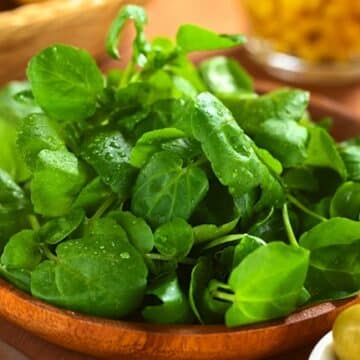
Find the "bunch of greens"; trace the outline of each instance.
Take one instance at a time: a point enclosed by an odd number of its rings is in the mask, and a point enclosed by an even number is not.
[[[242,35],[220,35],[194,25],[181,25],[174,42],[166,38],[156,38],[148,43],[143,30],[147,18],[143,8],[130,5],[123,8],[111,27],[107,40],[107,51],[113,57],[118,59],[117,42],[127,20],[133,20],[137,31],[131,60],[124,70],[115,69],[103,75],[88,52],[70,46],[54,45],[42,51],[30,61],[27,72],[29,83],[13,83],[0,92],[0,207],[1,275],[35,297],[64,308],[104,317],[140,319],[156,323],[223,323],[232,326],[261,322],[285,316],[300,307],[318,301],[353,296],[360,288],[360,142],[356,138],[337,145],[329,134],[325,123],[313,124],[306,111],[310,94],[301,90],[283,89],[263,95],[254,92],[252,80],[235,60],[220,56],[209,58],[196,68],[187,58],[189,52],[231,48],[246,41]]]

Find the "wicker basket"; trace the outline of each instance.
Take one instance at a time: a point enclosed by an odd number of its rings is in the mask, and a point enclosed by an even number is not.
[[[13,10],[0,12],[0,85],[10,80],[23,78],[28,60],[41,49],[53,43],[65,43],[85,48],[97,58],[101,57],[104,53],[104,43],[105,35],[110,24],[122,4],[130,1],[127,0],[55,0],[21,6]],[[131,3],[145,3],[145,0],[136,0]]]

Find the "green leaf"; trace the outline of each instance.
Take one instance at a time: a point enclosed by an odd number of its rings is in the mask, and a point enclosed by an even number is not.
[[[0,169],[0,250],[12,235],[29,226],[27,218],[28,212],[29,202],[24,192],[12,179],[9,174]]]
[[[196,104],[196,110],[192,117],[192,127],[195,138],[201,142],[203,151],[210,162],[213,170],[221,183],[229,188],[229,191],[232,195],[238,208],[243,215],[248,213],[249,209],[248,198],[255,197],[256,192],[260,192],[258,201],[250,200],[251,211],[264,209],[264,207],[279,206],[283,201],[283,190],[279,182],[271,173],[267,166],[259,159],[254,149],[255,145],[252,141],[243,131],[238,125],[227,108],[216,98],[212,95],[208,93],[203,93],[198,96]]]
[[[310,138],[308,146],[308,152],[306,162],[306,164],[315,167],[323,167],[331,169],[338,173],[344,180],[347,175],[346,168],[344,163],[337,150],[335,142],[332,138],[327,131],[319,127],[312,127],[308,129],[310,133]]]
[[[240,243],[236,245],[234,249],[233,262],[233,268],[235,268],[250,254],[254,251],[262,246],[266,245],[266,243],[261,239],[257,237],[249,235],[245,235],[241,240]]]
[[[190,305],[193,311],[200,323],[207,324],[222,323],[224,320],[224,315],[229,305],[228,303],[225,303],[215,299],[209,294],[209,285],[214,276],[214,265],[211,259],[207,257],[200,257],[197,264],[194,267],[191,274],[189,296]]]
[[[58,44],[42,50],[39,54],[32,58],[28,66],[27,73],[35,99],[44,111],[57,120],[66,121],[76,121],[88,118],[93,115],[96,109],[98,97],[102,94],[104,83],[102,75],[93,59],[88,52],[74,47]]]
[[[141,168],[148,162],[150,157],[155,153],[161,150],[161,145],[165,142],[182,138],[186,136],[184,132],[175,128],[164,128],[144,133],[137,141],[131,152],[130,163],[135,167]]]
[[[246,93],[253,93],[253,81],[249,74],[240,65],[236,60],[223,56],[216,56],[202,62],[199,67],[199,70],[202,77],[207,86],[212,93],[227,96],[240,96]]]
[[[138,65],[143,65],[145,56],[150,49],[150,46],[146,40],[144,30],[143,31],[144,26],[147,22],[147,16],[145,10],[141,7],[134,5],[125,5],[119,12],[116,18],[111,25],[106,39],[106,48],[109,55],[110,56],[115,59],[119,59],[120,55],[117,48],[120,35],[127,21],[133,20],[136,30],[136,35],[133,46],[133,50],[134,52],[133,57]]]
[[[360,261],[359,257],[360,251],[360,222],[344,218],[333,218],[325,222],[320,223],[302,235],[299,242],[301,246],[310,250],[311,252],[309,273],[307,277],[307,287],[313,296],[327,297],[334,292],[343,292],[352,293],[360,289]]]
[[[170,259],[174,259],[179,261],[185,258],[191,250],[194,243],[194,236],[192,228],[186,221],[180,218],[174,218],[174,219],[162,225],[156,229],[154,236],[154,240],[155,246],[159,253]]]
[[[33,270],[40,262],[42,258],[42,254],[40,248],[40,244],[38,240],[37,234],[32,230],[23,230],[12,237],[6,245],[4,249],[3,253],[1,257],[1,264],[5,266],[9,270]]]
[[[154,237],[151,229],[144,219],[137,217],[130,212],[120,211],[112,211],[107,216],[115,220],[125,231],[131,244],[136,248],[142,253],[148,253],[153,249],[154,245]]]
[[[17,132],[17,144],[21,153],[29,168],[33,170],[35,167],[38,155],[41,150],[46,149],[55,151],[56,150],[65,150],[65,146],[64,142],[60,137],[55,126],[47,116],[43,114],[31,114],[23,120]]]
[[[253,135],[258,133],[259,126],[268,120],[272,119],[285,121],[290,120],[298,121],[303,117],[309,101],[309,93],[301,90],[283,88],[255,98],[239,99],[235,97],[231,97],[221,96],[221,99],[224,103],[232,112],[236,120],[246,133]]]
[[[7,280],[23,291],[30,293],[30,276],[31,272],[27,270],[21,269],[7,269],[4,265],[0,265],[0,276]]]
[[[83,210],[79,209],[75,209],[70,212],[67,216],[53,219],[44,224],[40,229],[38,234],[40,242],[51,244],[57,244],[65,239],[75,231],[81,224],[85,218],[85,214]]]
[[[355,220],[359,220],[360,214],[360,184],[353,182],[345,182],[338,188],[331,201],[330,209],[330,213],[332,217],[346,217]]]
[[[175,154],[163,151],[153,155],[147,164],[141,169],[133,190],[133,194],[131,204],[132,211],[137,215],[145,218],[152,225],[157,226],[165,223],[177,217],[187,220],[204,196],[208,190],[208,181],[204,172],[196,166],[192,165],[184,167],[183,160]]]
[[[114,223],[110,232],[107,221],[104,225],[99,225],[97,231],[87,237],[77,240],[72,240],[61,243],[56,250],[57,256],[56,260],[46,260],[36,267],[31,276],[31,291],[33,296],[59,306],[93,315],[106,317],[119,318],[126,316],[137,308],[142,301],[146,286],[147,270],[142,255],[127,241],[126,236],[120,227]]]
[[[145,320],[149,322],[163,324],[187,324],[192,323],[194,317],[189,304],[187,297],[182,290],[176,275],[172,275],[153,284],[147,289],[146,294],[149,295],[155,296],[161,301],[161,305],[146,305],[142,311],[142,314]]]
[[[196,25],[186,24],[179,27],[176,37],[177,43],[181,50],[187,53],[195,51],[217,50],[230,48],[238,46],[244,44],[246,41],[246,37],[243,35],[222,35],[200,27]]]
[[[130,159],[131,147],[119,131],[111,131],[99,132],[88,138],[82,147],[82,156],[95,170],[105,184],[111,187],[114,192],[119,195],[122,200],[125,200],[130,194],[130,190],[135,177],[136,170],[130,165]]]
[[[96,177],[83,188],[77,198],[73,204],[73,208],[83,208],[87,210],[92,210],[96,209],[103,204],[105,200],[109,198],[113,193],[109,187],[102,181],[100,177]]]
[[[82,164],[79,161],[72,153],[65,151],[59,151],[43,150],[39,153],[36,166],[31,183],[31,198],[34,205],[35,212],[45,216],[49,216],[53,217],[66,215],[71,209],[73,203],[81,189],[86,182],[87,176]]]
[[[338,149],[341,157],[346,167],[348,178],[347,176],[347,180],[360,181],[360,146],[356,145],[348,144],[345,143],[340,145]]]
[[[289,169],[285,172],[283,177],[283,181],[286,187],[290,190],[297,190],[315,193],[319,191],[319,181],[314,173],[313,169],[305,167],[300,167],[298,168],[293,168]]]
[[[234,298],[234,302],[227,312],[225,317],[226,325],[231,327],[260,322],[281,317],[287,315],[295,309],[305,280],[308,267],[309,257],[309,253],[306,249],[292,247],[279,242],[274,242],[266,246],[262,246],[246,257],[232,272],[229,279],[229,285],[235,293]]]

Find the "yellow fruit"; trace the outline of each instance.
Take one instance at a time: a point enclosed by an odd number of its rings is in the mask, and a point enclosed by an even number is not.
[[[340,360],[360,360],[360,305],[356,305],[349,308],[340,314],[336,320],[333,329],[334,345],[335,351]]]

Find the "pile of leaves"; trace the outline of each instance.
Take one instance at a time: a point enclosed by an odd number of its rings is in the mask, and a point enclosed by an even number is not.
[[[142,320],[157,323],[223,323],[231,327],[283,317],[301,307],[319,301],[353,296],[360,288],[360,140],[354,139],[337,144],[328,132],[329,120],[314,124],[307,112],[309,93],[294,89],[282,89],[263,95],[255,93],[251,77],[234,59],[218,56],[209,58],[196,67],[186,58],[189,52],[232,48],[246,41],[242,35],[220,35],[194,25],[184,25],[179,28],[175,42],[161,37],[148,42],[142,30],[148,18],[142,8],[130,5],[123,8],[112,25],[107,38],[107,51],[114,58],[119,58],[117,46],[124,23],[133,20],[137,31],[131,60],[124,70],[115,69],[103,75],[90,55],[85,50],[63,45],[54,45],[42,51],[30,61],[27,72],[29,83],[12,83],[0,92],[0,203],[1,276],[37,298],[64,308],[103,317]]]

